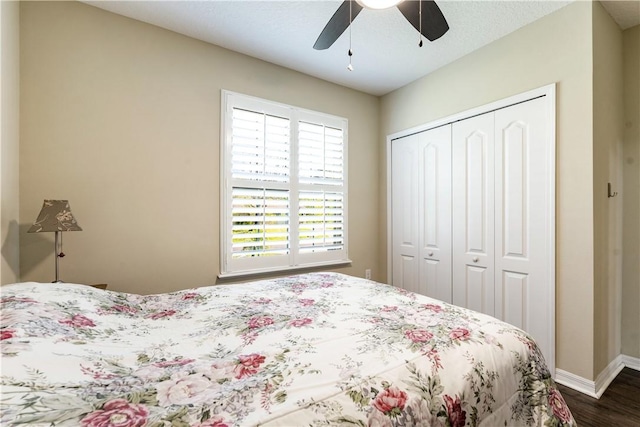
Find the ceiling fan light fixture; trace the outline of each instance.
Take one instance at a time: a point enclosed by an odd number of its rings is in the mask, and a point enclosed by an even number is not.
[[[371,9],[384,9],[392,7],[397,5],[403,0],[356,0],[360,5],[366,8]]]

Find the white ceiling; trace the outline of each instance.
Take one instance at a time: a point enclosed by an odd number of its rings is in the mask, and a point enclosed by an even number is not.
[[[542,1],[534,0],[506,1],[463,1],[441,0],[437,1],[451,28],[442,38],[433,42],[425,40],[422,48],[418,47],[419,35],[395,7],[384,10],[363,10],[353,22],[351,29],[354,71],[348,71],[349,29],[328,50],[316,51],[312,46],[327,22],[340,5],[342,1],[316,0],[278,1],[258,0],[210,0],[206,1],[84,1],[93,6],[148,23],[332,82],[375,95],[382,95],[405,85],[479,48],[571,3],[563,0]],[[640,0],[608,2],[607,8],[614,17],[612,10],[621,11],[617,23],[631,26],[640,22]]]

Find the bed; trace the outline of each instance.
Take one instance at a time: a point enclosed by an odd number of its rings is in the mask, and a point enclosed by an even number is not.
[[[247,283],[204,287],[165,294],[143,296],[95,289],[85,285],[25,283],[2,286],[0,421],[2,425],[159,426],[339,426],[568,426],[576,424],[555,384],[534,341],[525,332],[482,314],[390,286],[337,273],[313,273]]]

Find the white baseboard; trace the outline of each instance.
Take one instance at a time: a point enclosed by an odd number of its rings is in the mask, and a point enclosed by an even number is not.
[[[588,380],[572,373],[560,369],[556,369],[556,374],[555,381],[558,383],[595,398],[599,399],[610,384],[621,371],[625,367],[640,371],[640,358],[636,358],[629,356],[619,355],[598,375],[595,381]]]
[[[596,377],[595,385],[595,389],[598,400],[606,390],[606,389],[615,378],[622,370],[625,367],[622,361],[622,355],[618,355],[614,360],[610,362],[608,366]]]
[[[599,398],[598,397],[595,391],[595,382],[583,378],[579,376],[566,371],[560,369],[556,369],[555,383],[558,383],[582,393],[595,398]]]
[[[629,356],[623,355],[622,358],[622,362],[624,366],[635,370],[640,371],[640,358],[637,358]]]

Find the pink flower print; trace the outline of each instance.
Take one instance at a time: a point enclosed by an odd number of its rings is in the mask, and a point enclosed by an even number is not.
[[[158,402],[161,406],[165,407],[173,405],[194,405],[202,403],[210,399],[210,395],[212,383],[208,378],[201,374],[190,374],[183,373],[174,375],[171,379],[157,383],[156,386]]]
[[[306,306],[310,306],[314,305],[315,301],[316,300],[310,299],[299,299],[299,301],[302,305],[306,307]]]
[[[394,312],[398,310],[398,307],[396,306],[388,306],[386,305],[382,307],[381,311],[384,312]]]
[[[207,420],[200,423],[197,423],[192,426],[196,427],[230,427],[224,422],[224,418],[218,415],[215,415]]]
[[[2,329],[0,332],[0,340],[4,340],[12,338],[16,335],[16,331],[15,330],[7,329]]]
[[[260,328],[265,327],[274,323],[273,319],[271,317],[265,316],[255,316],[257,317],[253,317],[249,320],[248,325],[250,329],[256,329]]]
[[[165,310],[154,313],[149,315],[145,317],[150,319],[155,320],[167,317],[173,316],[176,312],[175,310]]]
[[[308,318],[302,318],[298,319],[295,319],[290,322],[291,326],[297,327],[301,327],[309,324],[312,323],[312,319]]]
[[[444,398],[447,409],[447,413],[449,421],[451,427],[464,427],[466,419],[466,412],[462,410],[460,398],[456,396],[455,400],[449,396],[445,394]]]
[[[253,301],[256,304],[269,304],[272,300],[268,298],[260,297],[262,298],[257,299]]]
[[[80,314],[75,314],[69,319],[59,320],[59,323],[68,325],[72,326],[76,328],[89,327],[95,327],[94,322],[90,319]]]
[[[189,292],[182,295],[182,300],[187,300],[196,298],[199,294],[195,292]]]
[[[394,416],[399,416],[405,406],[407,399],[407,393],[395,387],[389,387],[378,394],[373,401],[373,406],[380,411],[387,415]]]
[[[115,305],[111,307],[112,312],[113,311],[120,312],[130,314],[135,314],[138,310],[135,308],[130,306],[122,305]]]
[[[414,329],[405,331],[405,335],[407,338],[415,343],[421,343],[429,341],[433,338],[433,334],[428,331],[421,329]]]
[[[321,284],[321,288],[326,288],[333,287],[334,285],[334,283],[329,282],[325,282]]]
[[[439,313],[443,311],[442,307],[440,305],[432,304],[425,304],[424,307],[426,309]]]
[[[307,287],[307,285],[303,283],[298,283],[291,286],[292,290],[292,291],[296,293],[300,293],[306,289]]]
[[[106,427],[110,426],[127,427],[140,427],[146,424],[147,418],[149,413],[146,407],[142,405],[129,403],[124,399],[114,399],[104,404],[103,409],[97,410],[89,414],[81,420],[82,427]]]
[[[258,372],[259,366],[265,361],[265,357],[261,355],[254,353],[255,354],[244,355],[240,355],[238,358],[239,361],[234,370],[236,379],[240,379],[254,374]]]
[[[569,423],[572,417],[571,413],[564,399],[560,393],[557,389],[553,388],[550,392],[548,397],[548,401],[553,411],[554,415],[558,418],[564,423]]]
[[[463,328],[457,328],[453,330],[449,333],[449,337],[453,340],[468,340],[470,337],[470,333],[467,329]]]
[[[191,363],[195,360],[193,359],[175,359],[173,360],[156,362],[154,365],[155,366],[163,368],[174,366],[183,366],[187,364]]]

